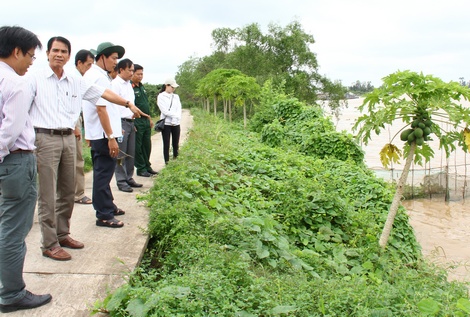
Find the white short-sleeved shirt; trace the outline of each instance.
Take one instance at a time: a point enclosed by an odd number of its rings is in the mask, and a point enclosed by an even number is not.
[[[135,96],[134,95],[134,91],[130,82],[131,81],[127,81],[123,80],[119,75],[111,82],[113,92],[114,92],[125,99],[131,101],[134,103]],[[119,111],[120,109],[120,114],[121,118],[132,119],[134,114],[133,113],[129,108],[125,107],[118,106]]]
[[[27,77],[34,98],[31,106],[30,113],[31,119],[34,127],[52,129],[74,129],[80,113],[83,99],[95,102],[99,100],[105,89],[99,86],[89,84],[81,77],[72,72],[68,73],[64,70],[60,80],[50,67],[47,68],[34,73]]]
[[[98,117],[97,106],[105,106],[107,111],[112,131],[114,137],[122,137],[122,129],[120,112],[117,105],[113,104],[102,98],[100,98],[97,102],[93,103],[86,101],[83,102],[83,111],[85,130],[85,138],[88,140],[96,140],[108,137],[105,132]],[[91,68],[85,73],[84,78],[89,84],[92,83],[107,89],[111,89],[111,78],[109,77],[107,72],[95,64],[93,64]]]

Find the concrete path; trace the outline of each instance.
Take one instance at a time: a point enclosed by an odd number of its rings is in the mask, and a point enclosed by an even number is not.
[[[135,188],[133,193],[122,192],[117,189],[115,179],[111,181],[115,204],[127,213],[119,217],[126,225],[122,228],[114,228],[96,227],[95,222],[95,212],[92,205],[75,204],[74,212],[71,221],[71,237],[85,244],[85,248],[80,250],[65,249],[72,255],[72,260],[63,262],[53,260],[42,256],[40,245],[41,236],[36,215],[33,227],[26,240],[28,249],[26,256],[24,271],[24,277],[28,290],[37,294],[50,293],[53,298],[51,303],[37,309],[14,312],[4,316],[17,317],[21,316],[56,317],[79,317],[90,316],[90,309],[97,300],[105,298],[109,291],[125,283],[127,274],[133,270],[140,261],[147,244],[147,236],[144,231],[147,227],[148,221],[148,210],[143,203],[137,201],[136,196],[147,192],[153,185],[154,178],[148,178],[135,175],[135,180],[145,186],[141,188]],[[164,166],[162,148],[161,133],[152,136],[152,146],[151,163],[154,170],[161,170]],[[181,125],[182,130],[180,144],[186,139],[188,131],[192,125],[192,118],[188,110],[184,110]],[[86,194],[91,197],[92,179],[92,171],[86,175]],[[94,316],[105,316],[105,314],[97,314]]]

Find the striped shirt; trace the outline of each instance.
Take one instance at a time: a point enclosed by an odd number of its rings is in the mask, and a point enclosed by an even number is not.
[[[29,92],[26,79],[20,76],[7,64],[0,61],[0,164],[11,151],[20,149],[25,150],[35,150],[35,134],[29,113],[28,114],[33,96]]]
[[[60,80],[50,67],[46,69],[32,74],[29,78],[30,85],[34,98],[30,113],[34,127],[50,129],[74,129],[80,113],[82,105],[82,99],[96,102],[104,92],[105,89],[98,86],[89,84],[80,76],[73,74],[67,74],[65,70]]]

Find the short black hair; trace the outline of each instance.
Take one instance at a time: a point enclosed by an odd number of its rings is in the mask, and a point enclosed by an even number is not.
[[[14,49],[18,47],[22,51],[24,55],[32,48],[42,48],[42,45],[38,38],[35,34],[30,31],[18,26],[2,26],[0,29],[0,58],[7,58],[13,53]]]
[[[89,50],[81,49],[83,50],[79,50],[75,56],[75,66],[79,65],[78,64],[78,61],[80,61],[83,63],[85,63],[87,61],[88,57],[92,58],[94,61],[95,56]]]
[[[129,59],[128,58],[120,60],[117,66],[118,73],[120,73],[120,69],[125,69],[132,66],[133,64],[133,62]]]
[[[139,70],[143,70],[143,67],[142,66],[138,64],[134,64],[134,70],[135,72]]]
[[[53,43],[54,42],[56,41],[61,42],[67,46],[68,48],[69,54],[71,54],[71,45],[70,41],[65,38],[61,36],[56,36],[51,38],[50,38],[47,44],[47,50],[50,51]]]

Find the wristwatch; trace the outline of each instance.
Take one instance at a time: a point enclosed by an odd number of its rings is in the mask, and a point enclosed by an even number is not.
[[[114,134],[110,134],[108,137],[108,141],[109,140],[115,139],[115,138]]]
[[[128,108],[129,108],[129,105],[130,101],[126,101],[125,107]]]

